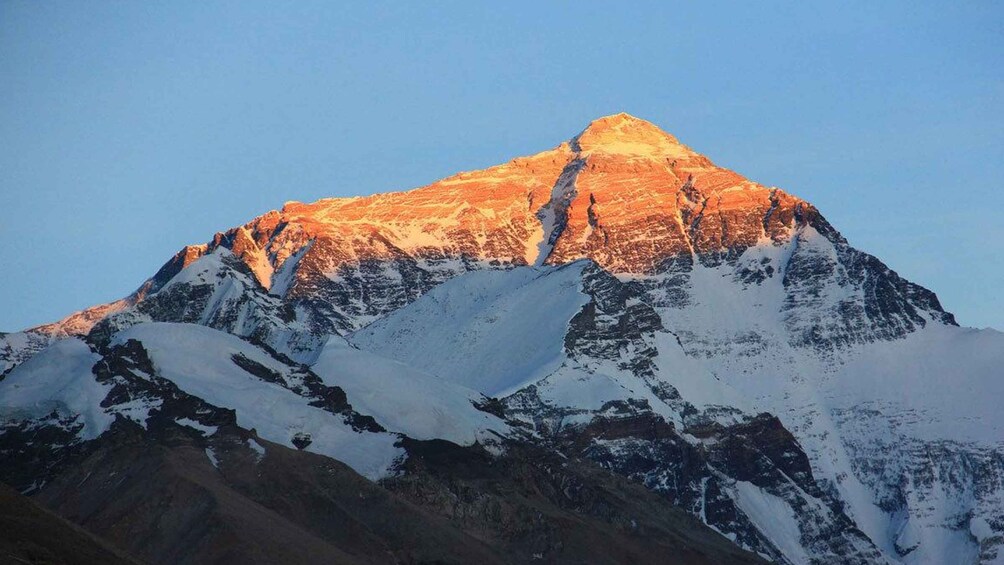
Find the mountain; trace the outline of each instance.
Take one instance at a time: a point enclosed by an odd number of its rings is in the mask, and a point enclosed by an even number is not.
[[[132,295],[38,328],[0,336],[0,467],[5,481],[100,535],[167,518],[190,527],[184,506],[157,492],[196,480],[173,472],[135,487],[130,496],[165,500],[157,506],[121,509],[123,492],[88,484],[86,472],[138,472],[142,466],[190,468],[199,457],[210,509],[262,505],[261,513],[214,510],[202,532],[183,528],[143,559],[167,560],[165,551],[193,534],[215,549],[255,520],[288,520],[304,539],[355,556],[391,553],[398,560],[542,559],[548,561],[737,561],[761,558],[781,563],[1004,563],[1004,420],[994,405],[1004,392],[1004,333],[959,327],[932,292],[899,276],[876,258],[851,246],[814,206],[777,188],[762,186],[715,164],[649,122],[622,113],[600,119],[554,149],[401,193],[292,203],[180,251]],[[384,496],[412,509],[407,524],[430,523],[428,539],[381,533],[372,523],[401,513],[388,507],[339,506],[340,516],[380,539],[362,548],[317,529],[332,495],[312,479],[290,483],[282,477],[303,474],[301,456],[322,465],[344,464]],[[246,482],[259,452],[284,454],[278,470]],[[80,480],[90,498],[87,514],[66,504],[68,485]],[[245,539],[285,553],[278,541],[256,533]],[[185,557],[198,562],[226,559],[208,550]],[[230,463],[223,444],[244,454]],[[135,538],[109,538],[124,547]]]
[[[41,507],[32,500],[21,495],[6,485],[0,485],[0,537],[0,555],[5,563],[73,563],[92,565],[135,565],[137,562],[77,526]]]

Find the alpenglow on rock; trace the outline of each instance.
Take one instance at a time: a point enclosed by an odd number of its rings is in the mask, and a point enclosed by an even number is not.
[[[778,188],[763,186],[717,165],[649,122],[621,113],[599,119],[556,148],[405,192],[292,203],[181,251],[132,295],[39,328],[0,336],[0,464],[5,480],[44,499],[47,485],[92,462],[124,434],[167,443],[185,428],[216,469],[227,469],[222,443],[231,436],[339,460],[400,498],[503,553],[565,562],[581,558],[569,544],[588,538],[556,517],[567,511],[613,532],[605,553],[613,561],[659,560],[666,531],[692,540],[711,561],[757,559],[741,552],[717,555],[714,538],[779,563],[1004,563],[1004,422],[995,403],[1004,395],[1004,333],[958,327],[934,293],[899,276],[876,258],[851,246],[814,206]],[[666,505],[646,516],[599,493],[622,500],[633,487]],[[497,496],[523,488],[545,495],[540,501]],[[675,506],[696,520],[683,523],[667,514]],[[538,524],[528,516],[552,516]]]

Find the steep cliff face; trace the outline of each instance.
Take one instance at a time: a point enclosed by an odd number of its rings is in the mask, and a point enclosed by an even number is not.
[[[462,512],[515,516],[527,509],[470,486],[514,487],[464,475],[488,457],[523,473],[519,489],[555,474],[524,466],[525,453],[544,453],[598,467],[642,485],[661,500],[680,507],[743,547],[775,561],[794,563],[941,563],[954,554],[971,563],[1004,560],[1004,425],[992,400],[1004,394],[1004,335],[960,328],[931,291],[901,278],[876,258],[851,247],[812,205],[777,188],[762,186],[715,164],[647,121],[621,114],[598,119],[572,139],[548,151],[404,192],[287,205],[183,250],[129,297],[26,332],[0,335],[1,456],[10,464],[6,479],[41,492],[114,426],[128,422],[152,436],[178,423],[254,428],[263,439],[343,461],[369,478],[390,481],[407,496],[435,507],[451,497],[466,497]],[[555,535],[515,528],[525,539],[519,550],[569,556]],[[440,439],[459,445],[462,451],[436,451],[435,477],[413,457]],[[570,494],[557,508],[586,503]],[[262,398],[282,410],[257,411]]]

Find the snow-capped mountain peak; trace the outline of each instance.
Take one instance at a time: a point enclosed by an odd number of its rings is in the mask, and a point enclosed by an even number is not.
[[[570,146],[583,155],[598,153],[655,159],[675,159],[695,157],[697,154],[681,143],[672,135],[664,131],[652,123],[625,113],[619,113],[614,115],[604,116],[593,121],[579,134],[570,140]]]
[[[714,164],[650,122],[625,114],[601,117],[558,147],[478,171],[464,172],[407,192],[290,203],[179,252],[129,297],[76,314],[57,324],[0,337],[0,414],[4,419],[0,455],[34,487],[74,461],[71,455],[30,459],[39,449],[61,454],[83,453],[126,420],[155,435],[181,421],[196,429],[232,425],[277,444],[342,460],[372,479],[423,472],[430,452],[420,443],[440,441],[502,461],[521,449],[537,449],[626,477],[698,518],[744,548],[781,563],[1004,563],[1004,425],[991,399],[1003,394],[1004,333],[959,328],[932,291],[902,278],[876,258],[851,246],[811,203]],[[256,398],[266,399],[275,410],[257,410]]]

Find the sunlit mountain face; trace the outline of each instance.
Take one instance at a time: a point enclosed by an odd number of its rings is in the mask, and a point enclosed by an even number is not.
[[[899,276],[880,260],[851,246],[812,204],[716,165],[650,122],[621,113],[601,118],[556,148],[405,192],[287,204],[200,244],[184,247],[132,295],[38,328],[0,336],[0,479],[141,560],[207,562],[227,552],[249,561],[332,559],[552,562],[727,562],[936,564],[1004,562],[1004,421],[996,404],[1004,394],[1004,333],[958,327],[932,292]],[[367,541],[351,541],[336,524],[348,524]]]

